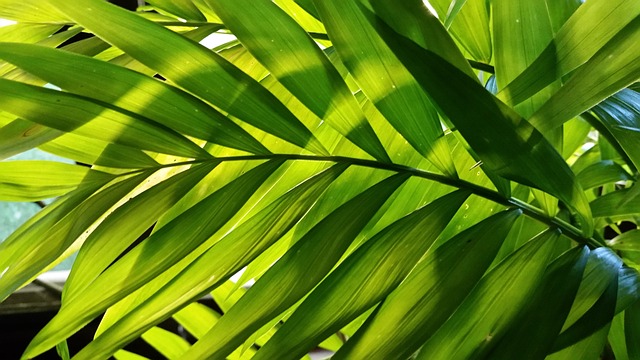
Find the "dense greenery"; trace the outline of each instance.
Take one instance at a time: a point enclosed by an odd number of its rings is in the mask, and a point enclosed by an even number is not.
[[[133,13],[99,0],[0,0],[0,17],[18,22],[0,29],[0,149],[2,159],[35,147],[76,161],[78,165],[30,161],[0,161],[0,201],[31,201],[58,198],[0,244],[0,300],[74,252],[79,251],[64,289],[60,312],[34,339],[23,355],[30,359],[54,347],[65,357],[65,339],[105,312],[96,338],[73,359],[139,359],[121,348],[140,336],[169,358],[213,358],[298,359],[318,346],[335,352],[334,359],[598,359],[640,359],[640,187],[635,185],[640,165],[640,2],[627,0],[431,0],[432,13],[421,0],[157,0]],[[172,316],[199,340],[194,344],[154,326]],[[235,38],[210,50],[197,42],[215,39],[231,33]],[[222,314],[195,302],[210,292]],[[244,269],[237,283],[228,279]],[[151,236],[135,241],[150,228]]]

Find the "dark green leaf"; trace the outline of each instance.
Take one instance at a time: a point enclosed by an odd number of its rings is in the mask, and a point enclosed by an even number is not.
[[[575,296],[578,290],[588,258],[589,250],[583,246],[567,252],[550,264],[543,276],[540,287],[536,292],[528,305],[513,323],[513,329],[504,336],[487,358],[494,359],[543,359],[550,351],[557,337],[570,310]]]
[[[553,231],[548,231],[531,240],[517,251],[508,257],[485,276],[476,286],[455,312],[422,347],[417,359],[421,360],[426,359],[483,357],[509,329],[522,308],[533,294],[542,279],[543,274],[553,253],[559,234]]]
[[[513,104],[517,104],[529,98],[552,82],[584,64],[628,24],[640,15],[640,8],[633,1],[623,0],[611,0],[609,1],[595,1],[587,2],[578,8],[557,33],[554,39],[534,62],[499,94],[498,98]],[[631,47],[622,51],[632,52],[637,51],[637,47]],[[598,76],[587,75],[591,78],[603,79]]]
[[[593,230],[593,222],[584,193],[574,175],[561,157],[539,132],[510,108],[487,92],[481,85],[433,53],[417,46],[395,32],[385,25],[373,14],[369,14],[368,19],[391,48],[443,111],[455,125],[465,139],[487,167],[499,175],[532,186],[537,187],[563,200],[579,215],[584,235],[590,235]],[[463,107],[459,102],[462,97],[466,101]],[[502,151],[509,148],[509,152]]]
[[[440,247],[431,250],[416,266],[400,286],[387,297],[379,308],[344,346],[335,355],[335,359],[368,358],[378,358],[382,359],[407,357],[417,350],[442,325],[469,293],[491,263],[519,212],[511,211],[497,214],[455,236]]]
[[[577,178],[584,189],[589,189],[595,187],[604,185],[609,183],[613,183],[621,181],[632,180],[634,179],[625,169],[611,160],[604,160],[591,165],[577,174]]]
[[[377,303],[398,286],[433,243],[468,196],[466,191],[458,191],[441,198],[391,224],[361,246],[342,263],[307,297],[265,346],[261,347],[254,359],[269,359],[300,358],[320,342],[346,325]]]
[[[640,78],[640,51],[640,47],[636,46],[640,39],[640,15],[624,28],[604,46],[586,63],[573,73],[570,79],[541,107],[529,119],[530,123],[543,132],[558,127],[567,121],[596,105],[609,96],[614,94]]]
[[[640,343],[638,340],[640,337],[640,301],[636,301],[633,305],[628,308],[625,312],[624,324],[628,355],[630,360],[635,360],[640,359]]]
[[[620,154],[626,154],[632,162],[629,163],[635,165],[636,169],[640,168],[640,93],[629,89],[624,89],[596,106],[592,110],[598,120],[604,127],[604,129],[597,128],[605,137],[609,132],[611,136],[606,138],[613,144],[618,143],[622,150]]]
[[[592,201],[590,205],[592,209],[594,217],[608,217],[630,215],[636,214],[640,206],[640,194],[632,188],[611,192]]]
[[[615,314],[616,303],[618,288],[618,280],[617,273],[613,281],[612,281],[598,300],[583,316],[570,327],[561,333],[556,340],[552,351],[556,352],[574,344],[590,336],[607,325],[612,321]]]

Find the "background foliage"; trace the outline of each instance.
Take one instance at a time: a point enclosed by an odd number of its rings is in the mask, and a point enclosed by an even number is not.
[[[0,161],[0,200],[33,201],[58,197],[0,245],[0,300],[78,250],[78,255],[66,283],[59,314],[33,339],[23,356],[30,359],[56,346],[63,357],[68,356],[64,340],[104,312],[96,337],[73,359],[141,358],[121,348],[140,336],[168,358],[214,358],[297,359],[318,346],[336,353],[334,359],[468,359],[559,359],[640,359],[640,264],[640,189],[636,184],[640,162],[640,46],[640,2],[625,0],[430,1],[431,10],[420,0],[208,0],[154,1],[132,13],[99,0],[0,0],[0,17],[17,22],[0,30],[0,154],[3,159],[35,147],[78,162]],[[194,344],[155,326],[171,316],[199,341]],[[210,50],[197,42],[230,33],[235,38]],[[215,311],[195,302],[209,293],[220,307]],[[228,279],[244,269],[236,283]]]

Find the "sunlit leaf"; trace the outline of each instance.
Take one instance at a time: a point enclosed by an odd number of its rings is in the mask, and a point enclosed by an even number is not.
[[[171,312],[188,302],[198,298],[233,275],[286,232],[305,214],[317,198],[334,179],[344,171],[344,166],[337,166],[312,178],[294,189],[226,236],[201,256],[194,260],[167,285],[156,290],[149,299],[119,320],[100,335],[92,344],[97,347],[102,346],[112,347],[109,341],[110,337],[133,339],[156,323],[169,316]],[[143,314],[144,321],[140,321],[139,314]],[[92,349],[86,348],[86,353]]]
[[[312,38],[275,4],[269,1],[241,1],[237,0],[221,1],[216,0],[208,2],[224,22],[253,55],[286,87],[303,103],[319,117],[364,150],[379,160],[388,161],[388,155],[364,116],[357,102],[336,70]],[[255,33],[265,33],[275,28],[280,29],[269,37],[256,37]],[[248,20],[257,15],[260,21]]]
[[[540,282],[553,250],[553,246],[558,237],[557,233],[548,231],[531,240],[517,251],[508,257],[481,280],[452,316],[435,333],[421,348],[418,359],[438,358],[451,356],[461,358],[486,354],[505,333]]]
[[[316,286],[340,258],[350,243],[387,199],[407,178],[401,175],[396,175],[380,182],[367,190],[333,212],[312,229],[271,268],[265,273],[238,303],[224,315],[210,331],[184,355],[188,357],[213,357],[224,356],[241,344],[245,336],[250,335],[262,325],[284,311],[300,299],[307,291]],[[317,253],[322,253],[323,257],[318,257]],[[311,267],[314,272],[306,272]]]
[[[469,293],[489,266],[518,214],[517,212],[505,212],[496,215],[462,232],[437,249],[431,249],[402,284],[387,297],[379,308],[338,352],[335,359],[356,358],[383,358],[408,356],[417,350],[446,320]]]
[[[443,111],[447,115],[487,167],[500,175],[538,188],[560,198],[575,210],[580,217],[585,235],[591,235],[593,228],[592,221],[586,198],[575,177],[564,161],[540,133],[510,108],[485,91],[483,87],[433,53],[422,49],[378,22],[377,31]],[[551,163],[556,164],[553,175],[547,175]],[[374,14],[369,14],[368,21],[376,23]],[[466,99],[464,106],[460,106],[458,98]],[[511,149],[508,153],[498,150],[505,148]],[[427,61],[430,66],[424,66]]]
[[[87,323],[108,307],[168,268],[204,241],[228,221],[270,174],[281,165],[282,161],[273,161],[258,167],[211,195],[155,233],[151,238],[135,247],[101,274],[82,291],[69,296],[61,310],[35,337],[26,351],[37,354],[52,346],[51,342],[62,340]],[[216,212],[211,209],[218,203],[230,204],[228,207],[218,207]],[[176,246],[176,239],[180,240],[180,247]],[[188,233],[184,231],[185,226],[191,229]],[[75,316],[79,310],[84,316]]]
[[[517,104],[529,98],[552,82],[570,72],[586,62],[626,26],[640,14],[640,8],[633,1],[621,0],[612,0],[607,2],[597,1],[586,2],[578,8],[557,33],[553,40],[536,60],[498,95],[498,97],[512,104]],[[621,50],[628,53],[637,51],[637,47],[633,47]]]
[[[54,6],[108,42],[120,48],[134,58],[165,76],[179,85],[237,117],[273,134],[302,147],[321,153],[326,153],[323,147],[307,129],[270,93],[245,74],[213,52],[158,25],[99,0],[77,0],[72,3],[55,2]],[[166,51],[172,52],[173,56],[167,56]]]
[[[269,342],[257,352],[255,359],[271,359],[286,356],[298,357],[305,354],[321,341],[347,324],[381,300],[397,286],[411,270],[415,264],[433,243],[468,195],[463,192],[456,192],[436,200],[425,207],[393,223],[364,244],[352,254],[307,297]]]
[[[9,161],[0,163],[0,201],[34,201],[57,197],[75,189],[81,184],[103,183],[111,179],[111,175],[91,170],[86,167],[51,161]]]
[[[142,117],[119,111],[111,107],[96,103],[86,98],[48,89],[42,88],[0,78],[0,105],[4,110],[31,121],[67,132],[74,131],[78,134],[87,137],[96,137],[101,140],[111,142],[142,149],[186,157],[207,158],[209,154],[187,139],[170,130],[147,121]]]
[[[178,89],[133,71],[109,63],[70,53],[42,47],[19,44],[0,44],[0,58],[10,62],[65,90],[108,103],[150,119],[184,134],[223,145],[233,147],[252,152],[268,152],[265,148],[237,125],[214,109],[196,98]],[[189,119],[188,123],[183,119]]]

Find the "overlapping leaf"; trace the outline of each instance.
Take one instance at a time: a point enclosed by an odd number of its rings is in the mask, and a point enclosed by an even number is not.
[[[168,268],[214,233],[231,218],[262,183],[283,162],[273,161],[260,166],[204,199],[195,206],[168,224],[146,241],[130,251],[119,261],[112,265],[91,283],[84,291],[71,293],[66,300],[64,306],[54,319],[37,334],[27,351],[37,354],[69,336],[74,331],[83,326],[111,305]],[[175,239],[180,239],[180,246],[176,247]],[[213,207],[223,202],[225,207]],[[113,216],[117,219],[122,213]],[[203,167],[205,171],[212,168]],[[85,282],[92,280],[90,276]],[[80,312],[84,316],[76,316]],[[82,284],[78,290],[83,290]],[[95,270],[101,270],[99,266]],[[189,228],[189,232],[184,231]]]
[[[440,327],[467,295],[491,263],[518,214],[512,211],[498,214],[460,233],[436,249],[430,250],[401,285],[386,298],[379,308],[344,346],[335,355],[336,359],[355,358],[383,358],[408,356],[414,352]]]
[[[99,0],[79,0],[72,3],[60,2],[53,2],[54,6],[88,29],[142,63],[159,72],[165,77],[225,111],[255,126],[297,145],[319,153],[326,153],[323,147],[307,129],[269,92],[244,73],[215,53],[171,31],[131,13]]]
[[[553,252],[554,243],[559,234],[548,231],[530,241],[498,265],[483,278],[455,312],[422,347],[417,359],[425,359],[447,357],[458,358],[481,357],[487,354],[501,337],[505,335],[512,322],[540,283],[543,274]]]
[[[86,167],[50,161],[11,161],[7,162],[0,162],[0,201],[37,201],[60,196],[76,188],[81,184],[88,185],[95,183],[103,183],[111,179],[111,175],[91,170]]]
[[[598,1],[587,2],[578,8],[557,33],[554,39],[530,66],[505,88],[501,92],[498,96],[509,103],[517,104],[529,98],[552,82],[574,70],[586,62],[640,14],[640,8],[633,1],[621,0],[615,0],[606,2]],[[636,52],[637,47],[622,49],[613,48],[617,51]]]
[[[255,359],[267,359],[302,356],[327,337],[341,328],[381,300],[399,284],[433,243],[469,194],[459,191],[441,198],[388,226],[354,252],[315,289],[286,321],[271,340],[257,352]]]
[[[67,52],[23,44],[0,44],[0,58],[9,61],[31,73],[65,90],[117,106],[123,109],[150,119],[184,134],[223,145],[257,153],[269,152],[261,144],[225,116],[198,99],[176,88],[131,70],[105,62]]]
[[[375,14],[369,14],[367,20],[373,24],[377,24],[376,30],[384,39],[417,80],[454,124],[471,147],[480,157],[486,166],[500,175],[541,189],[565,201],[580,217],[585,235],[590,235],[594,229],[591,216],[583,190],[562,158],[539,132],[510,108],[485,91],[483,87],[435,54],[418,46],[414,43],[396,33],[376,18]],[[458,102],[459,97],[466,100],[465,106],[461,106]],[[507,153],[501,150],[506,148],[511,150]],[[551,167],[555,170],[553,174],[549,173]]]
[[[219,321],[185,356],[190,357],[214,357],[227,355],[243,342],[245,337],[257,330],[264,324],[281,313],[301,299],[310,290],[318,284],[337,262],[357,235],[387,199],[408,177],[401,175],[395,175],[373,186],[333,212],[312,229],[273,266],[259,280]],[[315,270],[308,273],[309,267]],[[320,252],[323,256],[317,257]]]
[[[154,324],[167,317],[180,306],[201,296],[216,285],[218,285],[239,270],[286,232],[305,214],[325,188],[344,170],[344,166],[337,166],[320,174],[297,187],[249,220],[217,243],[208,251],[192,262],[169,283],[155,290],[148,300],[129,314],[110,327],[93,343],[95,347],[106,346],[110,352],[116,351],[108,340],[113,336],[123,339],[132,339],[139,335]],[[143,314],[144,321],[140,321],[140,314]],[[179,226],[176,231],[182,230]],[[87,347],[87,352],[92,350]]]
[[[87,137],[94,137],[107,142],[112,142],[136,148],[191,158],[205,158],[210,157],[208,153],[189,140],[171,130],[152,123],[137,115],[133,115],[107,105],[94,102],[82,97],[54,90],[38,87],[0,78],[0,105],[4,110],[31,121],[63,131],[69,132],[74,131],[78,134]]]
[[[388,155],[364,116],[357,102],[336,70],[312,38],[291,18],[270,1],[231,0],[229,1],[210,1],[209,4],[244,45],[270,72],[276,78],[315,114],[372,156],[383,161],[389,161]],[[257,34],[265,34],[275,28],[279,30],[266,37]]]

